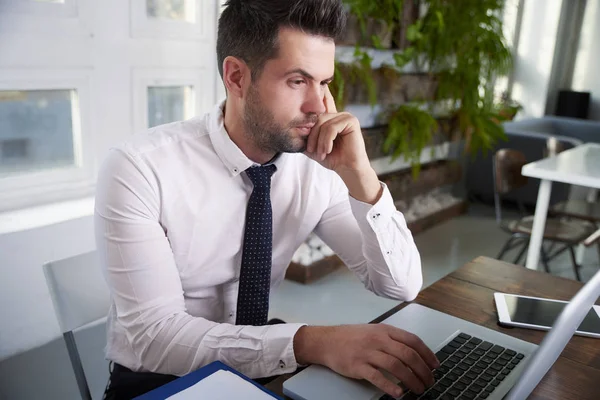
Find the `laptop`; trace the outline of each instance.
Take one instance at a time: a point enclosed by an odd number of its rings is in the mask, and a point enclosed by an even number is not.
[[[420,396],[409,391],[399,398],[403,400],[460,399],[519,400],[527,398],[554,363],[586,315],[600,295],[600,271],[593,278],[581,289],[565,308],[550,331],[539,346],[420,305],[412,303],[382,322],[416,334],[436,353],[442,365],[433,373],[437,383]],[[396,400],[369,383],[344,377],[323,366],[314,365],[307,368],[285,382],[283,386],[285,395],[295,400],[326,400],[334,399],[357,400]]]

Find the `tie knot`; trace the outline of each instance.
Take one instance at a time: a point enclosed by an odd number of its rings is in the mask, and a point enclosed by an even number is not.
[[[254,185],[255,188],[270,188],[270,179],[273,174],[276,170],[276,166],[273,164],[257,167],[252,167],[247,169],[246,173]]]

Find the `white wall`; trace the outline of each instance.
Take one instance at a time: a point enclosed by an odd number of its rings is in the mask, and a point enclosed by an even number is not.
[[[137,116],[134,111],[135,71],[141,69],[163,70],[172,74],[180,69],[196,70],[203,83],[197,92],[197,97],[200,101],[199,113],[206,111],[215,103],[217,84],[215,45],[217,0],[197,0],[206,19],[201,19],[206,34],[201,38],[189,39],[168,39],[133,36],[130,6],[146,2],[142,0],[69,0],[77,6],[77,16],[59,19],[55,16],[23,14],[7,15],[4,9],[0,14],[0,79],[4,69],[30,71],[63,69],[88,71],[90,76],[90,130],[83,133],[89,136],[93,144],[93,164],[96,169],[110,146],[125,139],[132,134]],[[46,261],[68,257],[94,249],[93,224],[89,211],[85,213],[70,211],[73,215],[69,218],[69,207],[52,206],[45,209],[43,217],[54,217],[56,213],[63,213],[52,224],[39,223],[37,227],[31,227],[31,221],[40,222],[39,215],[33,217],[22,214],[6,213],[0,214],[0,360],[46,343],[60,336],[49,293],[43,276],[42,265]]]
[[[600,120],[600,76],[597,71],[600,65],[600,32],[600,0],[587,0],[587,2],[575,67],[572,84],[573,90],[580,91],[587,91],[591,92],[592,98],[589,111],[589,119]]]
[[[523,105],[524,109],[518,114],[518,118],[540,117],[544,115],[555,46],[558,24],[563,0],[525,0],[520,38],[515,61],[514,84],[511,97]]]

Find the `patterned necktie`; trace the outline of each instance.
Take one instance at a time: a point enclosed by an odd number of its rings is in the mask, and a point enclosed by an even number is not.
[[[253,183],[254,187],[247,206],[246,220],[238,295],[236,325],[253,325],[258,326],[267,324],[268,318],[272,255],[272,213],[270,195],[271,176],[277,170],[274,164],[264,166],[248,168],[245,172]]]

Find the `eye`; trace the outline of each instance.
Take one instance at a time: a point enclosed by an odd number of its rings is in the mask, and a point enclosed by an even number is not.
[[[299,79],[297,80],[292,80],[291,83],[295,85],[300,85],[305,83],[305,80]]]

